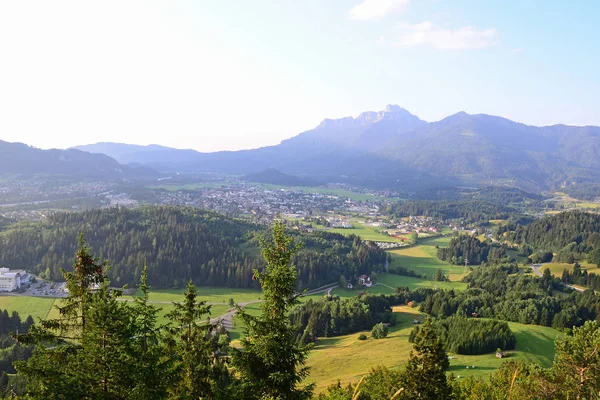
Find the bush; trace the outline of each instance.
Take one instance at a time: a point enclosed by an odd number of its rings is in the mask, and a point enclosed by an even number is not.
[[[358,337],[358,340],[367,340],[367,336],[363,333],[364,334],[360,334]]]
[[[371,334],[373,338],[377,339],[381,339],[387,337],[388,333],[388,327],[383,323],[377,323],[373,328]]]

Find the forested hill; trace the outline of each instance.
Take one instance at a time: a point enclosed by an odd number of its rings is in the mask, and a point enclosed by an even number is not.
[[[565,212],[538,220],[524,227],[519,226],[512,232],[503,232],[504,228],[499,228],[499,235],[515,243],[530,247],[535,250],[542,250],[555,252],[557,261],[566,261],[571,254],[576,261],[585,259],[596,264],[600,264],[600,215],[586,212]]]
[[[514,211],[500,204],[479,200],[473,200],[461,201],[457,200],[437,201],[421,200],[423,201],[410,201],[393,203],[381,210],[385,214],[398,218],[421,215],[447,219],[463,218],[471,222],[483,221],[487,221],[491,219],[507,219]]]
[[[99,257],[112,261],[110,274],[113,284],[137,284],[145,262],[147,262],[149,283],[156,288],[182,287],[191,278],[197,285],[239,287],[244,288],[257,286],[252,279],[252,269],[262,267],[262,261],[257,252],[257,238],[264,231],[264,227],[196,208],[152,206],[133,209],[115,208],[74,213],[54,213],[43,223],[11,225],[0,236],[0,265],[46,274],[52,279],[61,280],[60,268],[71,268],[79,234],[83,232],[88,243]],[[375,267],[382,268],[385,261],[385,253],[375,247],[361,242],[359,238],[323,232],[316,232],[298,237],[306,246],[296,257],[295,262],[299,270],[299,288],[316,287],[338,280],[341,274],[350,277],[369,272]]]

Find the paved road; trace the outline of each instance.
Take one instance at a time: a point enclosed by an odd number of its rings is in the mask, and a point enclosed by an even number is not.
[[[541,277],[544,275],[543,274],[540,270],[540,269],[544,264],[532,264],[531,267],[534,272],[537,276]],[[572,285],[567,284],[563,284],[566,286],[580,292],[582,292],[586,289],[576,287]]]
[[[231,330],[233,327],[233,318],[237,312],[237,308],[231,308],[228,312],[223,315],[210,319],[211,323],[215,324],[220,321],[227,330]],[[325,286],[305,292],[303,295],[309,295],[328,292],[326,293],[330,294],[331,290],[339,286],[338,283],[333,283]],[[239,303],[237,304],[242,308],[243,308],[251,304],[255,304],[263,302],[263,300],[254,300],[254,301]],[[224,303],[213,303],[221,305]],[[211,302],[206,304],[212,304]]]

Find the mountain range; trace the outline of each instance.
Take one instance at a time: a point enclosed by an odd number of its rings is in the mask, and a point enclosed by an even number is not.
[[[192,150],[180,150],[157,145],[141,146],[116,143],[100,143],[76,147],[80,150],[108,155],[123,164],[143,165],[162,172],[216,172],[242,175],[255,174],[268,169],[276,169],[282,173],[324,181],[339,182],[382,188],[418,188],[443,184],[470,185],[508,185],[536,191],[552,189],[577,184],[587,184],[600,181],[600,128],[593,126],[582,127],[561,125],[538,127],[515,122],[504,118],[482,114],[473,115],[460,112],[436,122],[426,122],[397,105],[390,105],[380,112],[365,112],[354,118],[326,119],[313,129],[286,140],[277,145],[250,150],[203,153]]]
[[[136,167],[119,164],[116,160],[104,154],[93,154],[75,149],[69,149],[65,150],[57,149],[44,150],[32,147],[22,143],[13,143],[0,140],[0,173],[25,175],[24,176],[41,174],[62,177],[109,180],[118,180],[157,177],[157,172],[147,167]]]

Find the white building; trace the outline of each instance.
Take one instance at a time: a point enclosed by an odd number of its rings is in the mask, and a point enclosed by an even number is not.
[[[8,268],[0,268],[0,292],[11,292],[20,289],[22,283],[24,283],[29,280],[29,276],[25,271],[19,270],[14,270],[12,271]]]

